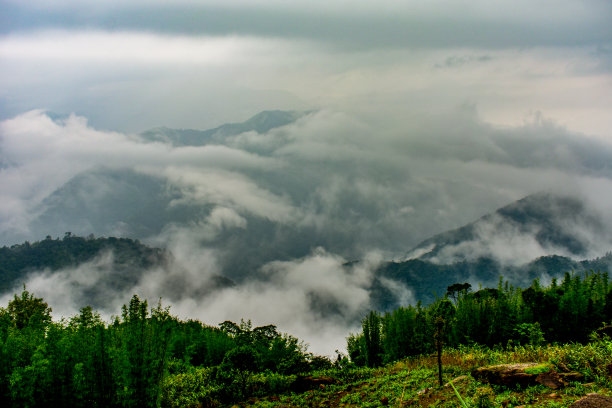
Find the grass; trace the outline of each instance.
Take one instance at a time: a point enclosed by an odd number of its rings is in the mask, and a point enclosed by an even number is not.
[[[606,395],[612,395],[612,379],[606,375],[606,366],[612,363],[612,341],[583,345],[572,344],[563,346],[515,347],[506,350],[498,349],[493,350],[482,347],[466,347],[445,350],[443,355],[444,379],[452,382],[441,388],[437,383],[437,365],[435,357],[420,356],[393,363],[377,369],[356,368],[341,370],[329,370],[320,374],[336,378],[339,383],[299,394],[288,393],[283,395],[269,396],[250,400],[241,407],[285,407],[429,407],[516,407],[522,405],[536,407],[566,407],[588,393],[596,392]],[[473,379],[470,374],[471,370],[480,366],[520,362],[534,362],[543,363],[533,368],[547,371],[552,368],[562,371],[569,369],[578,371],[585,375],[585,383],[573,383],[560,390],[552,390],[540,385],[521,389],[515,389],[481,383]]]
[[[453,390],[455,393],[455,394],[459,400],[462,407],[465,408],[469,408],[457,390],[452,381],[449,383],[453,389]]]
[[[548,363],[543,363],[536,365],[536,366],[525,369],[525,372],[529,374],[538,375],[538,374],[547,373],[551,371],[555,368],[552,364]]]

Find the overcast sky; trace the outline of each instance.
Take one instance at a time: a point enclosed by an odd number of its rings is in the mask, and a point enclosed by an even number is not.
[[[31,109],[45,109],[62,114],[74,112],[84,115],[94,126],[112,130],[141,131],[154,126],[208,128],[225,122],[242,120],[262,110],[272,108],[328,108],[373,113],[377,110],[396,112],[450,108],[466,103],[475,105],[484,119],[500,125],[520,124],[535,111],[576,131],[603,136],[611,126],[612,85],[610,75],[612,68],[612,3],[605,0],[471,1],[317,1],[246,0],[230,1],[115,1],[45,0],[19,1],[3,0],[0,4],[0,111],[4,119]]]
[[[254,317],[257,324],[275,323],[299,336],[320,330],[308,340],[326,353],[341,347],[348,329],[336,320],[314,321],[307,300],[313,292],[335,295],[353,319],[368,308],[367,288],[377,262],[401,254],[432,234],[460,226],[530,193],[545,190],[586,197],[599,215],[612,214],[612,3],[608,0],[515,0],[511,1],[363,0],[210,0],[106,0],[0,0],[0,228],[5,236],[21,236],[41,202],[77,174],[99,167],[128,168],[164,179],[183,195],[176,203],[197,203],[213,209],[188,226],[172,226],[150,242],[172,248],[191,282],[196,276],[220,273],[223,256],[240,259],[241,253],[220,253],[213,240],[229,229],[239,237],[257,233],[255,219],[319,241],[294,259],[277,259],[271,249],[260,271],[276,283],[262,288],[260,281],[252,281],[207,300],[186,298],[174,306],[184,316],[195,310],[208,321]],[[315,110],[291,125],[261,135],[251,132],[226,140],[223,145],[175,148],[160,143],[142,144],[133,134],[155,127],[208,129],[228,122],[240,122],[266,109]],[[34,289],[51,288],[92,274],[86,266],[52,276],[43,274],[30,282]],[[164,279],[152,277],[142,283],[142,292],[151,298],[164,295]],[[113,187],[103,180],[80,198],[93,201]],[[348,273],[341,264],[352,259],[371,259],[362,269]],[[285,237],[281,234],[268,244],[274,250]],[[81,307],[68,301],[65,312]]]

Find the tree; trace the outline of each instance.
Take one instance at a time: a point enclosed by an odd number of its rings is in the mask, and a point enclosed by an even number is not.
[[[146,300],[142,300],[135,294],[131,300],[129,306],[123,305],[122,310],[123,321],[121,325],[120,339],[122,347],[123,365],[118,367],[122,374],[125,391],[125,405],[129,407],[138,407],[155,406],[160,394],[160,387],[168,358],[167,353],[167,348],[169,337],[169,322],[170,318],[168,309],[161,308],[161,304],[151,312],[151,316],[149,317]]]
[[[259,362],[259,357],[257,353],[251,346],[244,345],[233,349],[227,352],[220,367],[220,379],[228,385],[228,389],[236,391],[240,399],[246,398],[249,394],[248,385],[248,380],[252,374],[258,370]]]
[[[461,295],[465,296],[471,289],[471,284],[467,283],[455,283],[447,287],[446,296],[453,300],[454,304],[456,305],[458,300]]]
[[[379,313],[372,310],[367,317],[362,321],[362,325],[365,347],[365,359],[368,367],[375,367],[381,365],[383,354],[381,332],[381,319]]]
[[[45,328],[51,321],[51,314],[52,310],[42,298],[37,298],[26,290],[25,285],[20,297],[15,294],[13,300],[9,302],[7,310],[12,322],[17,329],[22,329],[26,327]]]

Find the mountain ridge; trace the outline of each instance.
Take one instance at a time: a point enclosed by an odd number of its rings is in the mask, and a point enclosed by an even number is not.
[[[489,253],[481,253],[471,258],[467,243],[473,243],[481,248],[487,248],[487,239],[494,235],[498,238],[506,238],[509,245],[513,239],[530,237],[533,245],[538,245],[545,252],[577,257],[587,257],[589,250],[589,242],[581,239],[571,227],[578,225],[588,228],[598,234],[603,234],[601,224],[595,215],[589,212],[584,202],[574,197],[543,192],[539,192],[520,199],[461,227],[443,232],[425,240],[408,251],[402,260],[424,259],[448,264],[448,259],[458,261],[483,257],[496,257]],[[463,249],[464,253],[458,254]]]
[[[202,146],[208,144],[212,144],[221,143],[225,138],[238,135],[242,133],[253,131],[262,134],[276,128],[282,127],[294,122],[301,117],[313,112],[314,111],[299,111],[267,110],[257,114],[243,122],[224,124],[215,128],[206,130],[186,129],[174,129],[163,126],[147,130],[143,132],[139,135],[144,142],[157,142],[168,143],[176,147],[185,146]]]

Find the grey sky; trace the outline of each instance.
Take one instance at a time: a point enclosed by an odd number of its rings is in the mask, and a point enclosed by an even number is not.
[[[387,0],[374,3],[366,1],[305,2],[265,1],[193,1],[163,2],[159,1],[105,2],[96,5],[82,1],[63,1],[4,2],[5,12],[2,28],[5,32],[36,28],[100,29],[104,30],[149,31],[181,34],[236,35],[313,39],[356,48],[409,46],[424,47],[474,46],[480,47],[589,45],[610,42],[611,35],[608,25],[612,7],[608,2],[599,0],[582,2],[563,1],[515,2],[453,1],[414,1],[400,2]]]
[[[261,305],[260,318],[277,318],[297,334],[313,329],[307,309],[308,296],[325,277],[313,272],[321,265],[330,275],[329,287],[340,291],[347,313],[356,316],[368,307],[363,290],[371,276],[369,269],[353,279],[342,271],[342,262],[369,256],[380,260],[401,253],[432,234],[460,226],[527,194],[542,190],[563,192],[586,198],[603,215],[612,207],[612,114],[612,2],[605,0],[471,1],[319,0],[301,1],[263,0],[163,1],[5,0],[0,3],[0,221],[2,230],[28,234],[28,224],[44,199],[78,174],[100,168],[127,169],[161,178],[182,195],[172,205],[202,204],[207,210],[189,225],[171,225],[150,242],[169,246],[192,275],[222,273],[224,258],[238,259],[257,240],[259,231],[274,231],[260,272],[278,278],[275,287],[267,287],[269,299],[285,299],[288,288],[300,285],[288,318],[274,301],[266,303],[260,281],[250,281],[207,302],[188,299],[176,304],[181,313],[206,309],[206,319],[249,317],[253,304]],[[158,126],[205,129],[229,122],[240,122],[265,109],[317,110],[294,124],[262,134],[247,131],[216,146],[186,147],[139,143],[134,134]],[[275,250],[293,239],[306,247],[291,260],[275,258]],[[342,342],[346,329],[329,320],[320,336],[328,334]],[[153,297],[163,294],[163,279],[143,282],[143,291]],[[113,187],[100,176],[100,185],[87,190],[102,194]],[[230,236],[227,249],[215,247],[215,238]],[[80,276],[81,271],[70,271],[56,279]],[[236,296],[249,300],[229,309]],[[314,236],[316,243],[298,242]],[[302,320],[290,321],[300,310]]]
[[[520,124],[529,112],[539,111],[579,131],[597,134],[610,127],[609,115],[612,30],[608,29],[612,14],[612,3],[605,1],[391,1],[223,1],[163,1],[99,2],[70,0],[62,1],[3,1],[0,25],[0,110],[4,119],[28,110],[42,108],[61,113],[80,112],[98,127],[117,130],[140,131],[156,125],[203,128],[239,120],[267,108],[302,108],[373,109],[369,102],[384,109],[401,106],[408,98],[427,108],[452,107],[466,102],[476,104],[486,119],[502,124]]]

